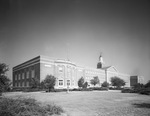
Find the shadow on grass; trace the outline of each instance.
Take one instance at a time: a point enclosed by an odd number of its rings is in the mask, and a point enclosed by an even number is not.
[[[138,108],[150,108],[150,103],[135,103],[133,104],[132,105]]]

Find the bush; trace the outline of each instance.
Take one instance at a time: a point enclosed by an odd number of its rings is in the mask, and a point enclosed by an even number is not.
[[[85,88],[81,89],[81,91],[92,91],[92,89],[88,88]]]
[[[138,93],[146,95],[150,95],[150,88],[143,88],[145,89],[140,89],[142,90]]]
[[[46,92],[64,92],[68,90],[66,89],[52,89],[49,91],[50,90],[46,90]],[[70,89],[69,88],[69,90],[70,90]]]
[[[28,88],[21,90],[24,92],[33,92],[42,91],[44,89],[34,88]]]
[[[122,79],[116,76],[112,77],[111,78],[111,85],[117,88],[122,88],[120,87],[125,85],[125,81]]]
[[[70,91],[92,91],[92,89],[90,88],[75,88]]]
[[[54,105],[41,106],[40,103],[36,102],[36,100],[35,99],[27,98],[26,99],[24,98],[13,99],[9,98],[0,98],[0,116],[46,116],[48,115],[59,114],[64,112],[62,108],[58,106]]]
[[[83,84],[83,88],[87,88],[88,84],[88,82],[86,82]]]
[[[134,89],[130,88],[124,88],[124,90],[123,88],[121,92],[124,93],[137,93],[146,95],[150,95],[150,88],[135,88],[137,89],[133,88]]]
[[[77,88],[75,88],[70,91],[81,91],[81,89]]]
[[[56,77],[55,77],[51,75],[47,75],[46,77],[41,83],[42,88],[45,88],[49,90],[50,93],[50,90],[54,89],[54,87],[56,83]]]
[[[124,88],[120,91],[123,93],[132,93],[133,91],[133,89],[129,88]]]
[[[99,76],[94,76],[96,77],[92,77],[94,78],[90,80],[90,83],[95,86],[95,85],[100,83],[100,81],[98,77]]]
[[[84,78],[82,76],[78,81],[78,85],[79,87],[83,87],[84,83]]]
[[[106,81],[105,81],[102,83],[102,87],[109,87],[109,83]]]
[[[90,87],[90,89],[95,90],[104,91],[108,91],[108,87]]]
[[[150,88],[150,80],[145,84],[145,88]]]

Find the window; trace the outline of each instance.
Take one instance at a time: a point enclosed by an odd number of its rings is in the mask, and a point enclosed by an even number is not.
[[[22,82],[22,87],[24,87],[24,82]]]
[[[74,80],[72,80],[72,85],[74,85]]]
[[[70,86],[70,80],[67,80],[67,86]]]
[[[35,72],[36,71],[32,70],[31,75],[32,78],[36,77],[35,76]]]
[[[18,82],[18,87],[20,87],[20,82]]]
[[[59,80],[59,86],[63,86],[63,80]]]
[[[14,80],[17,80],[17,75],[16,73]]]
[[[71,68],[69,66],[67,69],[67,75],[69,79],[71,76]]]
[[[26,76],[26,78],[29,78],[29,71],[27,71]]]
[[[29,82],[26,82],[26,86],[29,87]]]
[[[17,83],[15,83],[15,87],[17,87]]]
[[[22,79],[24,79],[24,73],[22,73]]]
[[[18,74],[18,80],[20,80],[20,74]]]
[[[63,72],[63,68],[61,67],[59,67],[59,72]]]

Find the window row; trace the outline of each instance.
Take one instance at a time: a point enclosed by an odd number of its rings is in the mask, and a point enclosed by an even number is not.
[[[100,75],[104,75],[104,72],[100,72],[102,73],[98,72],[86,71],[86,74],[95,74]]]
[[[27,78],[28,80],[29,76],[29,71],[27,71],[25,76],[25,72],[19,74],[15,74],[15,76],[14,80],[19,80]],[[34,78],[35,76],[35,71],[33,69],[31,72],[31,78]]]
[[[16,87],[29,87],[29,82],[26,82],[26,85],[25,82],[18,82],[13,85]]]
[[[60,86],[64,86],[64,80],[59,80],[58,85]],[[71,85],[71,81],[69,80],[65,81],[67,82],[67,86],[70,86]],[[75,81],[73,81],[72,86],[74,82]]]
[[[72,72],[73,74],[75,71],[76,70],[69,68],[67,68],[67,72],[70,73]],[[64,68],[62,67],[58,67],[59,72],[63,72]]]

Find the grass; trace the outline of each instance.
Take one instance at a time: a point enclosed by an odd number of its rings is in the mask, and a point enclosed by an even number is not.
[[[63,113],[63,109],[60,107],[55,105],[51,105],[41,106],[40,103],[38,103],[35,99],[31,98],[25,98],[19,97],[14,99],[10,98],[7,98],[3,97],[5,98],[0,98],[0,116],[50,116],[54,114],[59,114]]]
[[[149,105],[147,105],[148,104],[150,104],[150,97],[148,96],[131,93],[122,93],[119,91],[113,90],[109,91],[89,91],[88,92],[84,91],[70,91],[69,93],[63,92],[50,93],[42,92],[35,92],[31,93],[31,92],[24,93],[19,92],[13,93],[5,93],[4,95],[7,97],[11,97],[15,98],[17,96],[27,96],[35,99],[45,105],[48,104],[52,104],[54,103],[58,105],[59,106],[63,107],[64,110],[71,116],[134,116],[146,116],[150,115]],[[139,104],[142,104],[141,107],[136,107],[141,105]],[[146,105],[146,107],[142,106],[145,105],[146,103]]]

